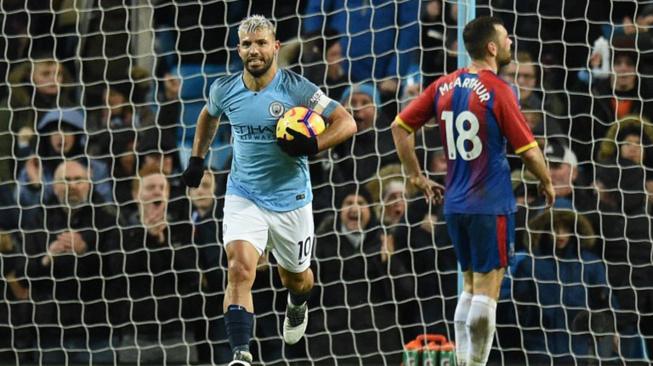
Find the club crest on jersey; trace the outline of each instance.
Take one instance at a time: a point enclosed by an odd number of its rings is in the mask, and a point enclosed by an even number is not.
[[[274,101],[269,106],[269,112],[273,117],[278,118],[282,116],[284,112],[284,107],[280,102]]]

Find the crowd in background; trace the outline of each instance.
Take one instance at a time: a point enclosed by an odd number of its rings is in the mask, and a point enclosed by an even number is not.
[[[0,130],[0,362],[51,363],[226,363],[230,358],[221,311],[227,264],[220,244],[222,203],[231,154],[229,121],[221,121],[201,187],[187,191],[179,176],[190,154],[196,118],[216,77],[242,69],[236,52],[238,20],[256,12],[275,19],[282,47],[277,61],[306,77],[351,111],[359,130],[350,141],[310,158],[317,242],[312,265],[317,284],[310,300],[310,320],[306,337],[296,347],[283,346],[279,326],[287,298],[271,290],[280,286],[273,257],[262,256],[253,292],[257,310],[255,358],[267,364],[284,359],[349,364],[400,364],[403,344],[423,333],[438,333],[454,338],[451,328],[457,293],[457,269],[441,206],[426,204],[402,175],[389,128],[392,118],[430,82],[456,68],[456,3],[442,0],[349,0],[347,8],[332,0],[275,1],[153,1],[155,67],[138,66],[131,37],[137,1],[99,0],[82,12],[69,0],[48,2],[11,0],[1,2]],[[652,244],[653,156],[652,93],[653,3],[625,1],[602,7],[602,2],[478,0],[477,14],[493,14],[503,19],[515,42],[515,61],[499,70],[500,77],[513,86],[525,116],[547,158],[557,197],[555,206],[547,210],[535,182],[512,156],[513,188],[518,201],[516,254],[502,287],[492,360],[518,364],[527,362],[591,362],[595,359],[641,361],[653,358],[653,256]],[[422,166],[435,181],[445,181],[447,161],[434,120],[415,136]]]

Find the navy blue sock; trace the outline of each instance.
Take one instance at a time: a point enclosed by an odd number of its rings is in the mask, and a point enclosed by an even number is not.
[[[306,302],[307,302],[310,297],[311,292],[310,290],[307,292],[299,294],[300,293],[296,293],[293,291],[289,290],[289,295],[291,304],[297,306],[301,305]]]
[[[249,352],[249,343],[252,336],[253,322],[253,313],[248,312],[245,308],[239,305],[229,305],[227,311],[224,315],[226,330],[231,348],[234,353],[236,350]]]

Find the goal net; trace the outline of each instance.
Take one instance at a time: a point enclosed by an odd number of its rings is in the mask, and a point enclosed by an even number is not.
[[[273,19],[281,46],[277,58],[280,65],[304,76],[352,112],[360,131],[348,142],[310,158],[316,240],[298,245],[313,252],[315,287],[309,301],[309,324],[305,337],[293,347],[283,343],[282,333],[287,294],[278,278],[276,258],[266,254],[260,259],[254,284],[255,328],[251,348],[256,364],[319,364],[398,365],[415,356],[407,345],[421,334],[436,335],[440,346],[454,341],[453,318],[461,279],[441,206],[427,204],[401,170],[390,132],[390,122],[428,83],[457,68],[457,0],[404,0],[196,1],[65,0],[48,2],[2,1],[0,17],[0,150],[0,364],[227,364],[231,357],[221,308],[227,281],[227,262],[221,239],[225,185],[231,164],[230,123],[222,120],[206,160],[209,169],[199,189],[187,191],[180,176],[190,156],[197,117],[205,104],[211,83],[220,76],[241,71],[237,30],[240,20],[254,13]],[[653,1],[481,0],[475,2],[476,14],[501,17],[513,41],[514,61],[500,70],[498,75],[513,86],[528,122],[546,156],[558,199],[554,208],[546,208],[535,179],[524,170],[518,156],[509,151],[513,188],[518,204],[513,258],[502,284],[490,362],[497,365],[584,364],[647,364],[653,356],[653,262],[651,219],[653,151],[653,59]],[[421,167],[434,181],[445,182],[447,159],[434,121],[414,135]],[[439,360],[449,359],[443,346]]]

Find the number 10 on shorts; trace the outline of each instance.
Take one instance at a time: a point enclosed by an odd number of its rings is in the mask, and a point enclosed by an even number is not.
[[[309,236],[304,240],[297,243],[299,247],[298,254],[298,264],[302,264],[308,258],[309,258],[312,252],[312,249],[315,243],[316,238],[312,236]]]

